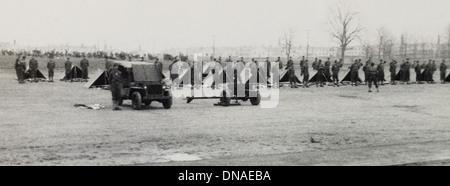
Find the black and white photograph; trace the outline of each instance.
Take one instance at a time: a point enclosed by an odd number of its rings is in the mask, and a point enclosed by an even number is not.
[[[172,177],[180,181],[245,180],[276,181],[275,173],[256,167],[293,166],[450,166],[450,158],[450,8],[450,0],[131,0],[0,0],[0,166],[118,166],[187,167]],[[211,166],[230,167],[219,174],[193,172],[188,167],[209,167]],[[251,166],[256,170],[248,172],[231,171],[236,166]]]

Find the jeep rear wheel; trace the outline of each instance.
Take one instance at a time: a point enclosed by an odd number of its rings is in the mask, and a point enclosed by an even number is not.
[[[138,110],[140,110],[142,106],[142,97],[140,93],[138,92],[134,92],[132,95],[132,105],[133,109]]]

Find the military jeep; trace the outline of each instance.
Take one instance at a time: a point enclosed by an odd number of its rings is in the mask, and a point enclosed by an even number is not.
[[[122,105],[124,100],[131,100],[133,109],[138,110],[142,109],[142,105],[149,106],[152,102],[156,101],[162,103],[165,109],[170,109],[172,105],[172,95],[168,86],[163,82],[164,75],[158,71],[153,63],[139,62],[118,62],[113,62],[119,65],[119,69],[122,73],[122,79],[123,87],[121,91],[122,98],[119,101],[119,105]]]

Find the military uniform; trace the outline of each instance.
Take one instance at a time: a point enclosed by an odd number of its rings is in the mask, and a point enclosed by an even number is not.
[[[324,84],[325,74],[325,66],[319,62],[316,67],[318,72],[317,73],[317,77],[316,86],[319,85],[320,85],[322,88]]]
[[[391,83],[394,84],[395,84],[395,79],[397,66],[395,61],[394,61],[390,63],[390,67],[389,71],[390,69],[391,79]]]
[[[112,98],[114,110],[118,110],[118,105],[120,101],[122,98],[121,91],[123,86],[122,81],[122,73],[118,69],[112,68],[110,71],[109,75],[110,85],[110,90],[112,94]]]
[[[48,72],[48,74],[50,82],[53,82],[54,70],[56,66],[55,62],[51,59],[50,60],[47,64]]]
[[[409,84],[410,78],[410,73],[411,65],[409,61],[407,61],[403,64],[402,64],[401,68],[403,73],[402,81],[408,84]]]
[[[19,56],[16,60],[14,65],[16,73],[17,79],[17,80],[21,79],[18,77],[20,76],[19,73],[20,57]]]
[[[328,59],[324,64],[324,68],[325,66],[324,71],[325,76],[327,79],[331,79],[331,71],[330,73],[331,67],[331,63]]]
[[[309,87],[309,65],[308,61],[305,61],[301,67],[301,72],[303,76],[303,87]]]
[[[358,86],[359,72],[358,72],[360,68],[361,67],[359,63],[355,62],[355,63],[351,65],[350,70],[351,68],[351,82],[353,86],[353,82],[356,86]]]
[[[435,63],[433,60],[432,67],[431,71],[432,69],[430,76],[431,76],[430,79],[432,82],[433,83],[433,81],[432,81],[434,76],[435,71],[436,73],[437,68]]]
[[[377,68],[378,72],[378,82],[379,80],[381,85],[385,84],[384,83],[385,77],[384,68],[385,70],[384,63],[380,63]]]
[[[279,60],[275,61],[279,63],[279,68],[280,70],[283,69],[283,64],[280,58],[277,59]]]
[[[369,92],[371,92],[372,84],[373,83],[374,83],[377,89],[377,91],[379,86],[378,83],[378,77],[379,77],[378,73],[379,73],[378,69],[373,66],[372,66],[367,69],[368,73],[368,80]]]
[[[155,62],[155,67],[157,71],[160,78],[161,80],[163,76],[163,67],[162,63],[157,60]],[[194,73],[193,71],[190,73]]]
[[[430,63],[426,65],[425,70],[425,80],[427,83],[431,83],[432,81],[432,64]]]
[[[292,59],[290,59],[287,63],[286,69],[289,76],[289,80],[291,87],[291,88],[295,88],[297,85],[297,83],[295,77],[295,72],[294,63]]]
[[[23,84],[24,82],[25,84],[24,77],[25,79],[24,75],[26,67],[26,63],[24,57],[22,60],[18,60],[16,64],[16,66],[18,78],[19,83]]]
[[[339,86],[339,73],[340,69],[343,65],[340,63],[335,63],[332,67],[332,76],[334,84],[335,85]]]
[[[66,80],[68,80],[72,78],[70,77],[69,76],[72,66],[72,62],[69,60],[66,61],[64,67],[65,65],[65,74]]]
[[[88,79],[88,73],[89,61],[85,58],[84,58],[80,61],[80,65],[82,70],[82,79]]]
[[[442,83],[445,83],[446,74],[447,66],[445,63],[446,62],[442,62],[440,66],[440,79]]]
[[[414,67],[414,68],[416,75],[416,82],[419,83],[421,82],[422,77],[421,73],[421,69],[422,69],[420,64],[417,62]]]
[[[38,65],[38,61],[34,58],[32,58],[29,63],[30,73],[32,74],[30,74],[32,79],[35,81],[36,81],[37,75]]]

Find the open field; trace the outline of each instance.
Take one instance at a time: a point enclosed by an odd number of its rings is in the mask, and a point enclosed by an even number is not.
[[[450,157],[450,106],[450,85],[412,85],[382,86],[379,93],[367,93],[367,86],[353,87],[294,89],[280,88],[280,103],[276,109],[262,109],[246,103],[237,107],[214,107],[215,100],[195,100],[188,105],[183,99],[175,99],[172,109],[164,110],[161,104],[155,103],[149,108],[139,111],[132,111],[129,100],[124,103],[123,112],[111,111],[111,96],[109,91],[83,88],[83,83],[69,83],[58,81],[54,83],[29,83],[21,85],[16,82],[14,69],[0,69],[0,165],[356,165],[378,165],[409,164],[417,162],[446,162]],[[108,106],[102,110],[90,110],[75,108],[76,103],[89,104],[97,103]],[[55,79],[62,76],[62,72],[56,72]]]

